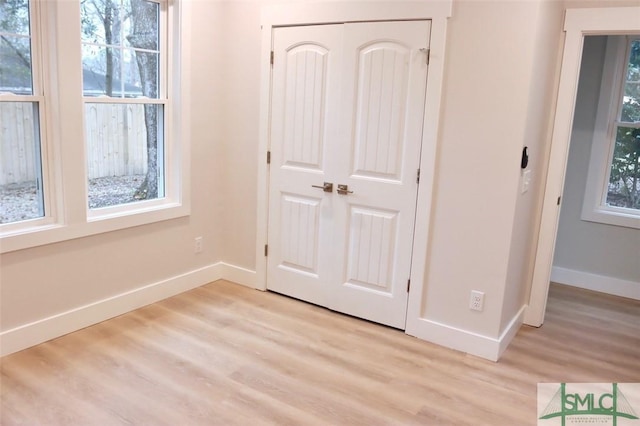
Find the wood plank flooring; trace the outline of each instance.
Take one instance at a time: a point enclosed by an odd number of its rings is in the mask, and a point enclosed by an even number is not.
[[[220,281],[0,359],[1,425],[389,425],[536,425],[536,386],[538,382],[640,382],[640,302],[552,284],[545,325],[539,329],[523,327],[498,364],[409,337],[402,332],[363,321],[271,293],[265,293]]]

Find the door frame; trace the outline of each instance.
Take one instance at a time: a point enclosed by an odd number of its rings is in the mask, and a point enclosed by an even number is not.
[[[301,25],[378,21],[411,20],[431,20],[430,57],[427,81],[422,136],[422,150],[420,162],[421,173],[418,191],[411,266],[411,286],[408,297],[407,323],[412,317],[419,318],[422,304],[431,215],[431,202],[436,164],[437,142],[444,71],[445,43],[448,18],[452,16],[452,0],[434,2],[334,2],[278,5],[263,7],[261,19],[262,39],[260,62],[261,71],[259,144],[258,153],[257,227],[256,254],[256,289],[267,290],[267,259],[265,255],[265,246],[268,240],[268,208],[269,170],[266,158],[270,148],[271,88],[271,75],[270,54],[272,47],[273,27]]]
[[[529,302],[524,317],[524,323],[538,327],[542,325],[545,313],[556,241],[560,207],[558,200],[562,195],[574,114],[584,39],[585,35],[604,35],[640,32],[640,7],[620,7],[616,8],[601,8],[567,9],[564,23],[565,41],[560,78],[551,143],[551,150],[548,165],[539,232]]]

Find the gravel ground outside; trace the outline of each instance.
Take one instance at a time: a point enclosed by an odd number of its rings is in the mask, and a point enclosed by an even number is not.
[[[0,223],[7,223],[36,218],[40,216],[38,209],[37,191],[35,182],[25,182],[25,183],[0,185]],[[144,180],[145,175],[135,175],[131,176],[108,177],[89,179],[89,208],[96,208],[128,203],[136,201],[133,197],[136,190]]]

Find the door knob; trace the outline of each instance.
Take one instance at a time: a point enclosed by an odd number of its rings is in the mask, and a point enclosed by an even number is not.
[[[353,191],[349,191],[348,189],[348,185],[342,184],[338,184],[337,191],[337,193],[343,195],[347,195],[351,193],[353,193]]]
[[[333,183],[329,182],[324,182],[322,186],[316,185],[311,185],[312,187],[317,188],[323,189],[324,193],[325,192],[331,193],[333,190]]]

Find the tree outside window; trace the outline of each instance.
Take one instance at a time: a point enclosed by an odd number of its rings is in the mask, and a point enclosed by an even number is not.
[[[87,145],[87,166],[89,182],[89,208],[98,208],[164,197],[164,114],[166,99],[163,90],[164,69],[160,64],[164,54],[161,41],[161,8],[159,3],[146,0],[82,0],[81,5],[83,80],[83,92],[85,103],[85,126]]]
[[[45,208],[42,174],[40,109],[43,99],[41,86],[34,79],[33,48],[31,29],[31,12],[29,0],[0,0],[0,224],[13,223],[43,217],[45,213]]]
[[[190,2],[163,0],[0,0],[0,225],[1,253],[184,216],[190,213],[188,184],[189,140],[186,122],[188,107],[188,80],[182,77],[191,42],[181,35],[190,28]]]
[[[615,141],[612,154],[606,198],[606,202],[608,206],[640,210],[640,38],[629,41],[627,52],[621,91],[621,100],[618,104],[619,108],[614,125],[614,133]]]

